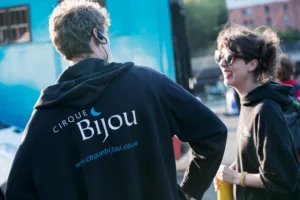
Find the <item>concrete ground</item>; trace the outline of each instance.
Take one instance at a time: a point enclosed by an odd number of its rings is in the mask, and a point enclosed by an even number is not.
[[[224,116],[222,110],[214,110],[214,111],[220,118],[227,127],[228,129],[228,136],[225,153],[223,159],[222,164],[229,165],[235,160],[236,146],[236,129],[238,121],[238,117],[236,116]],[[190,157],[190,153],[187,153],[187,154],[177,161],[177,180],[179,184],[182,180],[184,171],[186,169],[189,162]],[[205,194],[203,198],[203,200],[216,200],[217,198],[216,191],[215,193],[214,189],[212,184]]]

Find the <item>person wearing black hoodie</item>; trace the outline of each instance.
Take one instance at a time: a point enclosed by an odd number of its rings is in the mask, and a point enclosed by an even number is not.
[[[297,152],[289,129],[282,112],[292,103],[288,96],[292,87],[278,84],[271,81],[275,77],[275,72],[277,56],[280,54],[279,39],[274,31],[268,28],[258,28],[254,32],[243,26],[229,23],[225,25],[223,29],[219,34],[217,39],[218,49],[215,53],[216,62],[218,63],[224,76],[224,83],[236,89],[240,96],[241,100],[241,109],[237,131],[237,156],[236,161],[230,166],[221,165],[215,180],[215,188],[219,189],[218,179],[235,185],[234,190],[234,196],[236,200],[295,200],[300,199],[300,170],[299,163],[297,159]]]
[[[109,41],[107,35],[107,30],[110,23],[106,10],[96,3],[80,0],[65,0],[55,8],[50,18],[50,36],[57,50],[68,60],[72,63],[60,76],[55,84],[44,89],[36,104],[30,120],[24,132],[24,139],[15,157],[8,180],[6,194],[7,200],[110,200],[178,200],[180,196],[190,198],[201,199],[204,193],[210,185],[220,165],[226,144],[227,132],[226,127],[216,115],[193,96],[164,75],[150,68],[137,66],[133,63],[109,63]],[[176,135],[182,142],[188,142],[193,151],[193,157],[185,174],[180,188],[177,184],[175,160],[172,137]]]

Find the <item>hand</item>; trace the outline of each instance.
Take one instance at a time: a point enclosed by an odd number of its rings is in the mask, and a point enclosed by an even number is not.
[[[219,184],[218,180],[217,175],[216,175],[213,181],[214,185],[214,186],[215,191],[216,193],[219,188],[220,187]],[[230,169],[235,170],[236,168],[236,161],[232,163],[229,167]],[[220,169],[221,169],[221,165],[217,173],[218,174]]]
[[[189,195],[185,195],[185,196],[187,200],[191,200],[191,197]]]
[[[214,183],[214,187],[216,193],[219,188],[220,187],[218,181],[217,177],[215,177],[213,181]]]
[[[214,183],[214,187],[216,193],[219,188],[218,178],[216,176],[213,181]],[[232,163],[229,167],[230,169],[235,170],[236,170],[236,161]]]
[[[221,165],[219,169],[217,174],[217,178],[218,178],[223,181],[231,184],[235,184],[238,185],[240,181],[240,178],[241,174],[235,171],[229,167],[224,165]]]
[[[235,170],[236,170],[236,161],[232,163],[229,167],[230,169]]]

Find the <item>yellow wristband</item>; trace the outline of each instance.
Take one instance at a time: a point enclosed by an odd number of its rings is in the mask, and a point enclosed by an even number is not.
[[[240,181],[240,185],[244,187],[245,187],[244,180],[245,182],[245,176],[249,173],[247,172],[242,172],[241,174]]]

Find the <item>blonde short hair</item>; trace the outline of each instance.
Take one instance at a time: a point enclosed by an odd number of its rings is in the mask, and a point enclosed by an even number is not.
[[[49,27],[50,37],[55,47],[60,54],[67,60],[71,60],[72,58],[87,54],[93,53],[91,48],[89,44],[92,36],[93,29],[96,28],[104,33],[110,25],[109,15],[106,9],[102,7],[99,3],[87,0],[64,0],[54,9],[50,17],[49,22]]]

